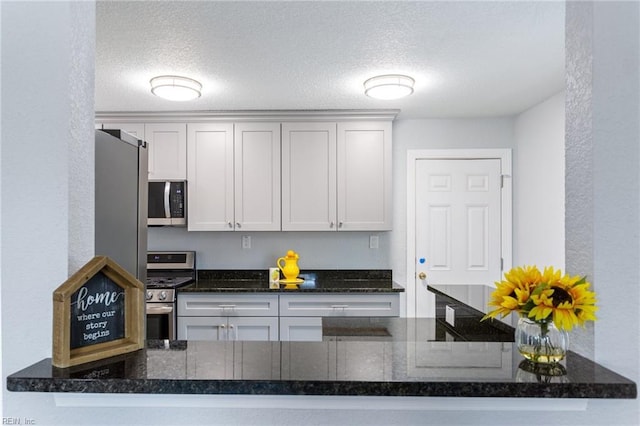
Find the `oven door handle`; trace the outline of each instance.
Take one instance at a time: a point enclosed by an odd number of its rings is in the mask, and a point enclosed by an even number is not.
[[[169,314],[173,312],[173,307],[171,306],[149,306],[149,304],[147,304],[146,309],[146,314],[156,315]]]

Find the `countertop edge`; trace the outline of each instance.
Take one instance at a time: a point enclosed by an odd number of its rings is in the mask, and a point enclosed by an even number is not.
[[[123,381],[118,379],[62,379],[40,380],[41,379],[7,377],[7,390],[15,392],[141,394],[237,395],[299,395],[332,396],[456,397],[505,398],[540,398],[637,399],[637,390],[635,384],[595,384],[589,385],[582,383],[554,384],[499,382],[385,382],[282,380],[244,380],[240,382],[236,380],[142,379],[127,380],[127,387],[114,387]]]

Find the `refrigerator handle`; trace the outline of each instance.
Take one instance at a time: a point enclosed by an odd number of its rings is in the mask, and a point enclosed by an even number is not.
[[[165,217],[167,218],[171,218],[170,203],[170,196],[171,182],[167,181],[166,183],[165,181],[164,199]]]

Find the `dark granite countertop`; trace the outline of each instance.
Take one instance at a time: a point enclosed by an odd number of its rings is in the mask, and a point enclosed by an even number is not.
[[[471,341],[451,334],[438,319],[374,318],[324,318],[323,323],[324,340],[316,342],[184,341],[148,341],[147,348],[129,354],[64,369],[53,367],[48,358],[7,377],[7,387],[9,391],[39,392],[193,394],[335,395],[382,396],[528,397],[533,398],[637,398],[636,383],[571,351],[563,362],[552,367],[540,367],[525,361],[519,354],[508,336],[500,330],[484,332],[484,341]]]
[[[336,293],[390,293],[405,292],[404,288],[392,280],[391,270],[324,270],[302,271],[298,277],[304,280],[297,289],[286,289],[281,283],[280,288],[270,288],[267,270],[198,270],[196,282],[178,289],[179,292],[215,292],[234,293],[255,292],[286,293]]]

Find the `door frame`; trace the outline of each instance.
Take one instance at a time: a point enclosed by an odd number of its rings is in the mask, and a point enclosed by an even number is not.
[[[406,248],[407,258],[406,275],[407,279],[406,298],[406,317],[416,317],[416,255],[415,240],[416,178],[416,161],[426,159],[452,160],[457,159],[500,159],[503,188],[501,195],[501,253],[503,261],[502,270],[510,270],[512,263],[512,154],[512,149],[418,149],[407,151],[407,213]]]

